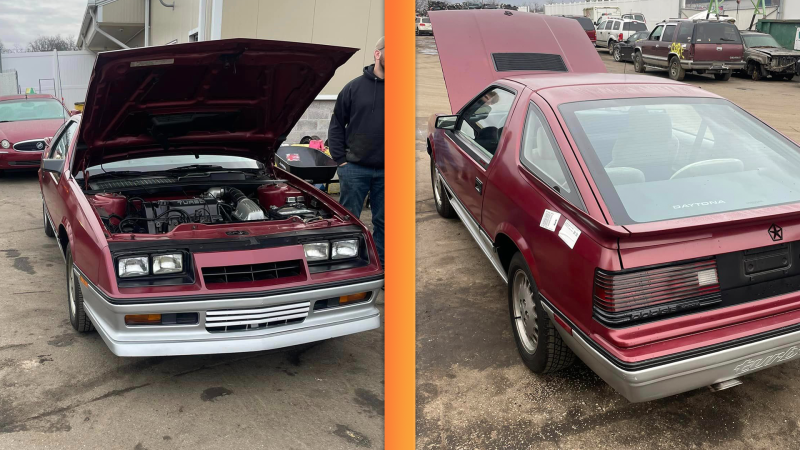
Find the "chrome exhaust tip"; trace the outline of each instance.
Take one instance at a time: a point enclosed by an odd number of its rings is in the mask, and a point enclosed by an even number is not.
[[[737,378],[732,379],[716,383],[708,386],[709,389],[713,392],[715,392],[731,388],[739,385],[743,383],[742,381]]]

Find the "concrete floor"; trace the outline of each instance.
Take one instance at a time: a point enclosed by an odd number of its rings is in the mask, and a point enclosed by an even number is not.
[[[146,358],[120,358],[113,355],[96,333],[77,334],[68,322],[64,261],[54,240],[43,235],[39,188],[35,173],[8,173],[0,177],[0,449],[40,448],[59,449],[103,448],[145,450],[185,448],[308,449],[340,449],[383,448],[384,413],[383,390],[383,328],[308,346],[278,351],[224,355]],[[383,311],[382,294],[378,306]]]
[[[433,38],[417,37],[417,139],[416,146],[417,244],[417,447],[423,449],[637,449],[713,448],[728,449],[772,448],[800,448],[800,362],[789,363],[742,378],[745,384],[716,394],[702,389],[650,403],[630,404],[581,363],[563,372],[545,376],[533,375],[519,360],[509,324],[505,286],[460,221],[441,219],[435,211],[430,184],[429,158],[425,150],[426,121],[431,113],[450,111]],[[687,75],[685,81],[729,98],[800,143],[800,82],[754,81],[738,78],[718,83],[711,76]],[[631,64],[615,63],[605,51],[598,51],[610,72],[634,72]],[[666,77],[666,72],[654,72],[647,76]]]

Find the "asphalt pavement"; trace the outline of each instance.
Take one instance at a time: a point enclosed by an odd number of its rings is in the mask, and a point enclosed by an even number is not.
[[[541,377],[529,371],[519,360],[509,324],[506,287],[460,221],[440,219],[435,209],[430,182],[430,162],[425,145],[427,117],[436,112],[449,113],[450,109],[433,37],[417,37],[416,223],[417,287],[416,301],[417,341],[417,448],[422,449],[707,449],[800,448],[800,362],[792,362],[742,377],[743,385],[716,393],[703,389],[648,403],[630,404],[581,362],[562,372]],[[684,81],[728,98],[800,143],[800,81],[757,81],[733,77],[729,82],[718,82],[710,76],[687,75]],[[615,63],[605,50],[598,50],[610,73],[634,72],[631,64]],[[667,78],[666,70],[646,75]]]

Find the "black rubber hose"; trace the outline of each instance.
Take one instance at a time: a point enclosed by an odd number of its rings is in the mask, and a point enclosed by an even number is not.
[[[226,187],[223,195],[223,199],[235,207],[242,200],[248,198],[243,192],[236,188],[230,187]]]

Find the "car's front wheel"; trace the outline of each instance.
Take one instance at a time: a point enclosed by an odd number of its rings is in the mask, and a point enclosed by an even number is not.
[[[794,78],[795,74],[785,74],[783,77],[784,80],[786,81],[790,81]]]
[[[748,67],[748,72],[751,76],[752,80],[757,81],[761,80],[762,79],[761,68],[759,64],[751,62],[749,66]]]
[[[43,218],[44,232],[46,236],[53,238],[55,235],[54,231],[47,216],[45,203],[43,202],[42,208],[43,210]]]
[[[451,204],[445,188],[444,183],[432,158],[431,159],[431,178],[435,204],[437,212],[441,217],[450,219],[456,217],[456,214]]]
[[[642,52],[635,52],[633,56],[634,70],[638,73],[645,73],[646,70],[641,53]]]
[[[731,78],[732,74],[732,72],[726,72],[724,73],[720,73],[714,74],[714,78],[719,81],[727,81]]]
[[[538,295],[538,290],[531,274],[530,270],[521,253],[517,252],[512,258],[509,266],[508,279],[508,295],[509,307],[512,330],[521,359],[530,370],[536,373],[548,373],[557,371],[567,367],[574,362],[575,356],[560,336],[553,323],[542,308]]]
[[[75,274],[73,269],[74,265],[71,250],[71,246],[67,243],[66,250],[66,259],[67,293],[68,311],[70,322],[74,329],[79,332],[87,332],[95,330],[85,311],[82,293],[79,284],[79,276]]]
[[[615,45],[613,49],[613,58],[616,62],[620,62],[621,60],[621,56],[620,52],[619,45]]]

